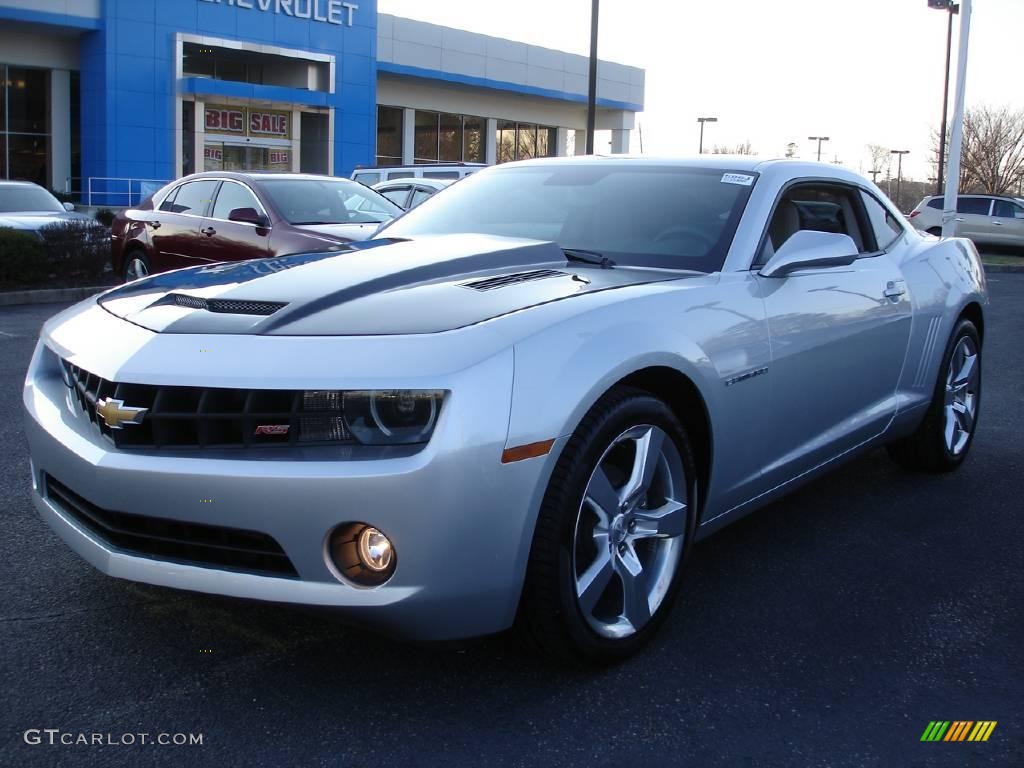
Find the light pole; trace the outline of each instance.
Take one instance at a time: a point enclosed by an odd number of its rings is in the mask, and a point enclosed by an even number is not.
[[[703,145],[704,125],[709,122],[714,123],[718,121],[716,117],[698,117],[697,121],[700,125],[699,154],[703,154]]]
[[[958,44],[958,67],[949,145],[949,159],[945,182],[944,205],[942,224],[942,235],[946,237],[953,236],[956,231],[956,219],[957,198],[960,176],[967,66],[973,0],[961,0],[960,26]]]
[[[812,136],[808,137],[809,141],[818,141],[817,155],[817,159],[819,162],[821,161],[822,143],[831,139],[827,136]]]
[[[599,5],[599,0],[592,0],[591,38],[589,69],[588,103],[586,145],[586,154],[591,156],[594,152],[594,145],[596,125],[597,64]]]
[[[909,150],[891,150],[891,154],[898,155],[897,191],[896,194],[896,203],[898,208],[902,211],[903,209],[900,203],[901,191],[902,169],[902,158],[905,154],[909,154]]]
[[[881,171],[880,169],[873,169],[868,172],[872,175],[872,179],[873,183],[877,184],[877,175],[882,172]]]
[[[938,150],[938,162],[936,188],[936,194],[941,196],[943,189],[944,165],[946,150],[946,134],[948,118],[948,95],[949,89],[953,16],[959,13],[960,6],[950,0],[928,0],[929,8],[948,11],[947,37],[942,114],[942,120],[940,126],[940,142]]]

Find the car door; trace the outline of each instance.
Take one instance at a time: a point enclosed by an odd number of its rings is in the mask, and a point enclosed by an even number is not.
[[[801,269],[782,278],[756,275],[768,318],[771,358],[768,375],[772,388],[772,422],[770,458],[763,475],[768,488],[777,486],[882,433],[896,412],[896,391],[909,340],[911,324],[911,305],[897,260],[899,249],[907,247],[903,225],[877,199],[852,186],[830,182],[806,182],[789,186],[777,201],[757,264],[762,266],[794,232],[806,229],[847,234],[856,242],[860,257],[850,266]],[[879,237],[868,212],[869,204],[889,236]]]
[[[992,228],[993,242],[1008,246],[1024,247],[1024,207],[1014,201],[997,198],[994,202],[990,224]]]
[[[957,202],[957,214],[955,220],[957,225],[956,232],[958,236],[965,237],[977,242],[990,242],[991,238],[990,214],[992,203],[992,198],[978,196],[959,196]]]
[[[218,184],[215,179],[202,179],[183,183],[162,202],[158,214],[150,224],[151,230],[150,236],[154,251],[153,271],[160,271],[193,265],[200,262],[200,230]]]
[[[210,216],[204,219],[200,232],[202,246],[195,256],[202,261],[235,261],[262,258],[270,255],[270,240],[271,228],[253,223],[229,220],[231,212],[238,209],[254,209],[260,215],[267,216],[266,210],[254,192],[246,184],[232,180],[224,180],[218,189]]]

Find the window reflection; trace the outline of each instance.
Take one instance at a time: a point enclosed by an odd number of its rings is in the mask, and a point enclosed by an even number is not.
[[[49,117],[50,76],[47,70],[0,65],[0,177],[32,181],[49,187],[50,125]]]

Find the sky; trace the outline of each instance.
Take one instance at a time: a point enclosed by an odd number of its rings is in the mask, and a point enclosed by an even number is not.
[[[697,116],[717,116],[719,123],[706,125],[705,147],[750,142],[758,155],[782,157],[789,142],[797,142],[798,156],[814,160],[818,148],[807,136],[829,136],[821,157],[864,172],[870,170],[866,147],[870,143],[911,151],[903,160],[904,177],[925,180],[931,173],[931,133],[941,121],[947,13],[928,8],[925,0],[602,0],[599,39],[600,58],[646,68],[645,111],[638,115],[645,154],[695,154],[698,143]],[[502,4],[477,0],[379,0],[379,11],[585,55],[589,52],[590,0],[521,0]],[[1024,0],[975,0],[972,14],[966,104],[1024,108],[1024,89],[1018,84],[1019,50],[1024,29]],[[953,80],[955,84],[958,18],[954,21]],[[639,133],[632,131],[632,151],[639,151]]]

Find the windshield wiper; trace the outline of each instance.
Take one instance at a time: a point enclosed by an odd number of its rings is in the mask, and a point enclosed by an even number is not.
[[[562,248],[563,252],[569,261],[575,261],[599,266],[606,269],[616,266],[616,262],[600,253],[592,251],[569,248]]]

